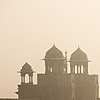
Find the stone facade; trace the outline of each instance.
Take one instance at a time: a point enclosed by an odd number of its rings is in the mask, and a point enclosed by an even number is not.
[[[89,75],[88,72],[88,63],[89,61],[87,55],[79,48],[72,54],[70,59],[71,60],[67,61],[67,52],[65,53],[65,57],[64,57],[62,52],[54,45],[52,48],[47,51],[44,59],[43,59],[45,62],[45,74],[38,74],[37,77],[37,85],[34,85],[33,80],[33,74],[34,72],[29,64],[27,63],[23,66],[20,72],[21,74],[21,85],[18,85],[18,92],[15,92],[18,94],[18,98],[20,99],[24,99],[41,100],[97,100],[99,97],[99,92],[98,79],[98,75]],[[28,74],[29,76],[29,83],[25,83],[25,75]],[[68,67],[67,65],[68,61],[70,64],[70,73],[68,73],[67,68]]]

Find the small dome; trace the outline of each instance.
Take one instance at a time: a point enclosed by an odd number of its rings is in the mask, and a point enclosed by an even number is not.
[[[34,70],[32,70],[30,65],[26,62],[22,67],[21,71],[26,72],[27,71],[28,72],[32,72]]]
[[[88,60],[88,56],[87,58],[86,52],[85,54],[78,46],[78,49],[74,52],[72,54],[70,60]]]
[[[46,54],[45,58],[63,58],[64,57],[62,52],[54,45],[53,46],[53,47],[46,52]]]

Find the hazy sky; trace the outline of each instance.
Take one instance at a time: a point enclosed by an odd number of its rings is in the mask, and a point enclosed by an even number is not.
[[[78,45],[79,45],[82,50],[87,53],[89,60],[93,61],[89,64],[89,73],[92,74],[99,74],[100,76],[100,0],[0,0],[0,97],[17,97],[17,96],[14,92],[18,91],[17,90],[17,85],[20,84],[20,75],[16,73],[21,69],[22,65],[26,62],[28,62],[37,73],[42,72],[44,72],[44,61],[40,60],[45,56],[46,51],[52,47],[53,43],[55,43],[58,48],[64,53],[66,49],[68,53],[68,59],[70,59],[70,55],[77,49]]]

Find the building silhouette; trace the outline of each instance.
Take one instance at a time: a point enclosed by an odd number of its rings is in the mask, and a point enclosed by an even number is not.
[[[21,72],[20,70],[21,78],[21,83],[22,84],[18,85],[18,92],[15,92],[18,94],[18,98],[20,99],[24,99],[43,100],[97,100],[99,97],[99,90],[98,79],[98,75],[89,75],[88,70],[88,63],[89,61],[87,55],[78,47],[76,51],[72,53],[71,57],[69,61],[67,61],[67,52],[65,52],[65,56],[63,56],[63,54],[54,44],[53,47],[47,51],[44,59],[43,59],[45,62],[45,74],[37,74],[37,84],[34,84],[33,81],[33,74],[34,72],[31,67],[28,63],[25,63],[22,67]],[[25,75],[28,74],[29,78],[29,83],[25,83]],[[67,63],[70,63],[70,73],[68,73]]]

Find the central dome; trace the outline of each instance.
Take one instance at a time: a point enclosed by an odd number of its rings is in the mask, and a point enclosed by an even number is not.
[[[45,58],[64,58],[63,54],[54,44],[53,47],[46,52],[46,54]]]
[[[87,58],[86,52],[85,54],[78,46],[78,49],[74,52],[72,54],[70,60],[88,60],[88,56]]]

